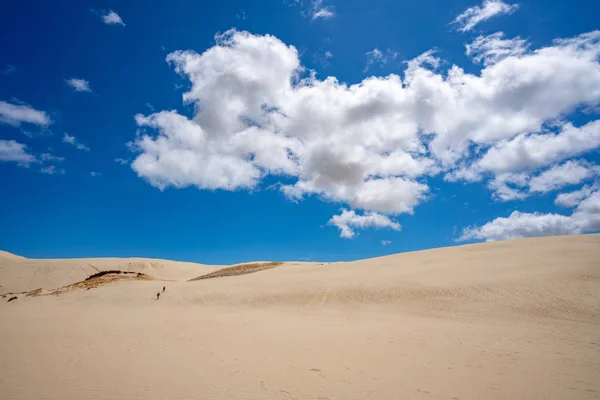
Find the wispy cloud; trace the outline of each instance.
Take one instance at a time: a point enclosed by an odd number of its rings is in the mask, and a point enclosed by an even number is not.
[[[393,242],[389,240],[382,240],[382,242],[381,242],[383,246],[386,246],[391,244]]]
[[[16,67],[15,66],[10,64],[6,64],[3,70],[2,69],[2,74],[7,75],[14,73],[16,71]]]
[[[313,55],[313,59],[314,61],[319,63],[324,67],[328,66],[330,62],[330,61],[333,57],[333,53],[331,51],[327,50],[326,51],[320,50]]]
[[[401,227],[399,223],[382,214],[371,212],[364,213],[364,215],[359,215],[353,210],[343,210],[340,215],[334,215],[327,224],[337,226],[340,230],[340,238],[350,239],[356,236],[356,229],[377,228],[388,228],[399,231]]]
[[[27,137],[31,139],[37,138],[40,137],[48,137],[53,135],[53,132],[46,127],[42,127],[41,129],[35,131],[22,129],[21,127],[21,133]]]
[[[64,161],[65,157],[55,156],[49,153],[44,153],[40,155],[40,160],[44,161],[55,162],[60,162]]]
[[[72,78],[70,79],[66,79],[65,82],[77,92],[92,92],[88,81],[84,79],[76,78]]]
[[[127,165],[128,163],[129,162],[125,159],[121,158],[115,158],[114,161],[122,165]]]
[[[110,25],[117,25],[126,26],[121,17],[115,11],[111,10],[108,10],[103,12],[101,16],[104,23]]]
[[[331,18],[335,15],[334,10],[332,6],[323,6],[323,0],[315,0],[312,2],[311,17],[313,21],[320,18],[325,19]]]
[[[54,166],[49,166],[45,167],[42,167],[39,172],[50,175],[61,174],[65,174],[65,169],[63,168],[57,168]]]
[[[236,18],[242,20],[246,20],[247,18],[247,16],[244,10],[240,10],[240,11],[237,15],[236,13]]]
[[[0,123],[2,123],[17,127],[22,123],[27,123],[42,126],[46,126],[51,125],[52,121],[46,112],[36,110],[27,105],[18,104],[12,104],[4,101],[0,101]]]
[[[504,39],[504,32],[497,32],[490,35],[477,37],[472,43],[465,46],[466,50],[466,55],[470,57],[475,63],[481,63],[485,66],[490,66],[508,57],[518,57],[524,55],[527,51],[529,47],[527,41],[518,37],[511,39]]]
[[[101,174],[100,172],[96,172],[92,171],[91,173],[90,171],[90,175],[93,177],[97,177],[102,175]]]
[[[74,146],[78,149],[84,151],[90,151],[90,148],[84,144],[81,143],[77,141],[77,139],[73,136],[72,136],[67,133],[65,133],[62,142],[70,144]]]
[[[365,66],[362,72],[367,72],[370,67],[374,64],[378,64],[383,68],[389,61],[397,59],[398,53],[391,50],[387,49],[385,53],[377,48],[373,49],[373,50],[366,53],[367,61]]]
[[[472,30],[478,24],[496,16],[512,14],[519,8],[519,4],[509,4],[505,3],[501,0],[484,0],[481,6],[474,6],[467,9],[453,20],[451,24],[457,25],[457,30],[464,32]]]
[[[21,166],[25,167],[29,167],[30,164],[38,162],[38,161],[34,155],[28,152],[28,149],[26,145],[17,142],[13,140],[0,140],[0,162],[14,162]]]

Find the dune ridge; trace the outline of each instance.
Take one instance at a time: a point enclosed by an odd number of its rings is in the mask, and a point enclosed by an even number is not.
[[[197,276],[215,271],[224,267],[185,262],[143,258],[84,258],[62,259],[30,259],[2,251],[0,255],[0,293],[14,292],[16,293],[25,292],[39,288],[50,290],[59,288],[82,281],[92,275],[102,271],[117,270],[124,272],[142,273],[159,280],[178,281],[190,279]]]

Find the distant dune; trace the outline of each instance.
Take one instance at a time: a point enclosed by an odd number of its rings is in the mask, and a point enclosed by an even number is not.
[[[2,293],[35,291],[8,302],[10,295],[0,300],[0,398],[17,399],[253,399],[600,399],[600,234],[496,242],[414,252],[352,262],[328,263],[256,263],[229,267],[146,259],[91,259],[31,260],[0,251],[0,282]],[[88,279],[94,273],[113,270]]]
[[[218,270],[223,266],[212,266],[194,263],[142,258],[91,258],[57,259],[29,259],[2,251],[0,255],[0,293],[29,291],[40,288],[47,289],[55,289],[81,281],[91,275],[101,271],[116,270],[144,273],[157,279],[183,281]]]

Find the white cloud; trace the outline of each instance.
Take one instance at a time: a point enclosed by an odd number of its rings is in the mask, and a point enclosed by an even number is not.
[[[340,238],[350,239],[356,236],[356,229],[376,228],[378,229],[387,228],[397,231],[401,229],[400,224],[381,214],[368,212],[363,215],[356,214],[354,210],[343,210],[340,215],[334,215],[327,224],[335,226],[340,229]]]
[[[65,82],[75,90],[73,91],[80,92],[92,92],[88,81],[84,79],[74,78],[70,78],[72,79],[66,79]]]
[[[578,190],[566,193],[562,193],[557,196],[554,203],[559,206],[566,207],[574,207],[580,203],[584,199],[590,196],[592,192],[598,189],[597,185],[591,186],[587,185]]]
[[[327,8],[322,8],[317,10],[313,12],[312,17],[313,20],[320,18],[326,19],[329,18],[333,17],[335,15],[331,7],[325,7]]]
[[[493,220],[480,227],[467,228],[463,233],[459,240],[463,241],[476,239],[481,240],[492,241],[530,237],[577,234],[581,233],[581,229],[575,224],[571,217],[557,214],[525,213],[513,211],[508,218],[500,217]]]
[[[112,10],[108,10],[108,11],[103,12],[102,16],[101,14],[102,19],[105,24],[113,24],[120,25],[124,27],[125,25],[121,18],[117,13]]]
[[[511,14],[515,12],[518,8],[518,4],[509,4],[505,3],[501,0],[484,0],[481,6],[472,6],[456,17],[452,23],[458,26],[457,30],[464,32],[472,30],[478,24],[496,16]]]
[[[375,48],[375,49],[366,53],[367,58],[371,61],[373,62],[378,61],[384,58],[384,56],[382,52],[377,48]]]
[[[115,158],[114,161],[122,165],[124,165],[128,164],[128,160],[121,158]]]
[[[469,167],[462,164],[455,169],[448,172],[444,175],[444,180],[450,182],[455,182],[462,181],[470,183],[476,182],[480,182],[483,178],[481,173],[482,172],[471,166]]]
[[[576,127],[569,123],[564,124],[559,133],[530,134],[522,134],[511,140],[500,141],[481,158],[476,165],[482,169],[492,171],[497,173],[522,170],[526,169],[531,170],[547,166],[559,161],[588,152],[600,146],[600,119],[588,123],[581,127]]]
[[[474,62],[483,64],[486,66],[492,65],[508,57],[518,57],[523,55],[527,52],[529,45],[527,41],[518,37],[511,39],[503,39],[504,32],[498,32],[493,34],[485,36],[479,36],[470,44],[466,44],[466,55],[472,58]]]
[[[66,133],[65,133],[63,137],[63,142],[66,143],[73,144],[73,146],[76,142],[76,140],[74,136],[71,136]]]
[[[594,191],[581,202],[570,216],[550,213],[546,214],[538,213],[523,213],[515,210],[508,218],[500,217],[479,227],[470,227],[465,229],[462,235],[458,240],[462,241],[469,240],[483,240],[490,241],[512,239],[527,237],[580,234],[580,233],[600,230],[600,191]]]
[[[48,153],[44,153],[40,155],[40,159],[41,161],[60,162],[64,161],[64,157],[56,156],[53,155]]]
[[[332,6],[323,6],[323,0],[313,0],[312,5],[311,16],[312,20],[320,19],[318,18],[327,19],[333,17],[335,14]]]
[[[583,232],[591,232],[600,230],[600,191],[595,191],[588,197],[583,200],[577,207],[571,217]]]
[[[50,175],[60,174],[64,174],[65,172],[66,171],[62,168],[57,168],[54,166],[47,166],[41,168],[40,171],[42,173]]]
[[[158,129],[160,135],[155,138],[143,133],[135,142],[141,153],[131,165],[134,170],[153,185],[162,188],[170,185],[181,187],[193,185],[203,189],[227,189],[254,188],[266,174],[283,174],[297,177],[299,181],[282,189],[288,196],[298,199],[307,194],[317,194],[329,199],[343,201],[354,207],[389,213],[411,212],[428,191],[427,185],[412,180],[432,167],[433,161],[419,155],[425,150],[419,141],[417,126],[392,113],[388,100],[393,101],[394,90],[402,90],[402,81],[397,77],[365,80],[362,85],[348,87],[332,79],[319,81],[309,78],[292,87],[292,81],[300,69],[297,51],[271,36],[256,36],[243,32],[231,31],[218,39],[219,45],[200,55],[193,52],[174,52],[167,58],[175,64],[177,71],[188,76],[193,84],[191,90],[184,95],[184,101],[203,103],[202,110],[191,120],[173,111],[164,111],[136,118],[138,126]],[[242,89],[250,77],[253,84],[246,90]]]
[[[394,52],[389,49],[387,49],[385,53],[376,48],[366,53],[367,61],[365,66],[363,70],[366,73],[370,67],[374,64],[379,64],[380,67],[384,67],[390,60],[395,60],[399,53]]]
[[[590,165],[580,161],[569,161],[560,165],[556,165],[535,177],[530,180],[529,184],[531,192],[539,192],[544,193],[556,190],[565,186],[578,184],[584,180],[600,173],[600,169],[596,166]]]
[[[27,123],[42,126],[49,126],[52,122],[47,113],[33,109],[32,107],[25,105],[17,105],[5,102],[6,101],[0,101],[0,123],[4,123],[16,127],[23,123]]]
[[[497,173],[494,177],[488,184],[488,188],[493,191],[492,197],[499,201],[521,200],[534,194],[551,192],[566,186],[578,184],[585,180],[600,174],[600,167],[584,161],[571,160],[561,164],[557,164],[548,169],[543,171],[537,175],[533,176],[528,173],[524,172],[517,173],[513,172],[505,172]],[[459,170],[460,173],[466,174],[470,170]],[[463,175],[463,179],[467,180],[468,176]]]
[[[386,246],[391,244],[393,242],[389,240],[382,240],[382,242],[381,242],[383,246]]]
[[[499,58],[476,74],[469,74],[457,66],[438,72],[441,63],[431,50],[408,62],[403,76],[371,77],[351,86],[332,77],[321,80],[301,66],[297,49],[270,35],[263,36],[232,30],[216,37],[216,45],[201,54],[191,51],[175,51],[166,58],[192,85],[183,96],[184,103],[195,105],[195,114],[191,118],[169,110],[135,116],[140,131],[133,144],[138,154],[131,167],[139,176],[158,188],[194,186],[201,189],[253,189],[267,176],[285,176],[281,189],[291,199],[298,200],[307,195],[316,195],[326,200],[344,203],[354,209],[381,213],[389,216],[412,212],[429,194],[428,177],[442,172],[447,180],[483,181],[495,191],[497,199],[520,198],[529,194],[527,182],[538,170],[592,150],[600,145],[598,137],[600,119],[577,128],[567,122],[556,132],[556,122],[579,107],[594,106],[600,104],[600,30],[569,39],[557,40],[550,46]]]
[[[55,156],[49,153],[43,153],[39,155],[39,157],[29,152],[27,145],[19,143],[14,140],[0,140],[0,162],[15,162],[19,166],[28,168],[32,164],[39,164],[49,162],[60,162],[64,161],[64,157]],[[64,169],[58,169],[54,166],[45,166],[40,169],[40,172],[47,174],[64,173]]]
[[[38,162],[35,156],[31,154],[27,151],[27,146],[23,144],[17,142],[13,140],[0,140],[0,162],[16,162],[19,166],[28,167],[30,164]]]
[[[64,135],[62,140],[65,144],[66,143],[70,144],[74,146],[79,150],[86,151],[90,151],[90,148],[84,144],[81,143],[77,141],[77,139],[73,136],[69,135],[68,133],[64,133]]]
[[[331,165],[318,165],[323,170],[307,171],[311,174],[292,186],[283,186],[284,193],[291,199],[300,199],[306,194],[315,194],[320,195],[327,200],[349,204],[352,208],[371,210],[391,215],[396,215],[402,213],[412,213],[417,204],[425,199],[428,191],[428,186],[408,179],[392,177],[372,179],[364,181],[358,176],[356,181],[354,177],[338,175],[348,173],[359,172],[360,165],[345,165],[344,161],[330,160],[328,155],[317,154],[318,162]]]
[[[91,173],[90,171],[90,175],[93,177],[97,177],[102,175],[101,174],[100,172],[96,172],[92,171]]]
[[[529,178],[528,174],[518,173],[503,173],[495,176],[493,180],[489,182],[488,186],[493,192],[493,198],[500,201],[522,200],[528,196],[524,189],[528,182]]]
[[[600,53],[600,30],[567,40],[556,40],[553,46],[540,49],[519,57],[509,57],[483,69],[479,77],[467,74],[455,66],[451,68],[445,81],[439,75],[427,74],[417,68],[419,85],[425,85],[429,92],[422,101],[424,110],[432,109],[427,114],[431,119],[431,123],[424,123],[425,130],[438,133],[429,147],[444,163],[450,163],[467,154],[469,143],[484,145],[495,144],[500,147],[508,143],[503,142],[520,135],[511,145],[517,145],[526,138],[525,142],[538,137],[544,142],[555,135],[550,132],[528,136],[528,132],[539,132],[544,125],[572,111],[578,106],[597,104],[600,99],[600,65],[597,60]],[[575,138],[579,132],[568,132],[577,129],[568,123],[558,141],[569,139],[570,144],[577,144],[579,150],[566,152],[563,156],[574,155],[592,146],[583,144]],[[538,158],[530,147],[515,153],[512,148],[505,152],[517,158],[523,155]],[[591,131],[598,127],[591,122],[580,134],[596,137]],[[485,157],[481,166],[493,171],[499,169],[491,159],[487,166]],[[499,160],[503,171],[510,171],[509,163]],[[546,156],[540,166],[557,161]],[[498,150],[492,149],[490,156]]]
[[[222,148],[211,148],[206,134],[201,126],[174,111],[163,111],[148,116],[136,115],[137,126],[156,128],[160,130],[160,136],[154,139],[146,135],[139,137],[136,142],[136,146],[142,153],[132,162],[132,167],[140,177],[144,177],[153,185],[161,189],[171,185],[180,188],[192,185],[202,189],[220,189],[231,190],[254,187],[262,176],[260,168],[245,157],[236,154],[234,147],[226,148],[226,143],[221,144]],[[261,142],[267,145],[270,139],[276,140],[278,138],[263,136],[264,140],[260,140],[260,132],[255,129],[252,133],[257,132],[256,151],[260,152]],[[215,140],[215,146],[221,145]],[[283,147],[279,152],[286,151]],[[266,146],[263,151],[268,152]]]

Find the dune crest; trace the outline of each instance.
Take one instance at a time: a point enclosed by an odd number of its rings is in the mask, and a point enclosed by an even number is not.
[[[30,259],[5,252],[0,252],[0,277],[1,281],[0,293],[15,292],[25,292],[39,288],[50,290],[56,289],[82,281],[92,275],[102,271],[115,270],[145,274],[157,279],[171,281],[183,281],[221,269],[223,266],[214,266],[187,262],[142,258],[84,258],[62,259]]]

